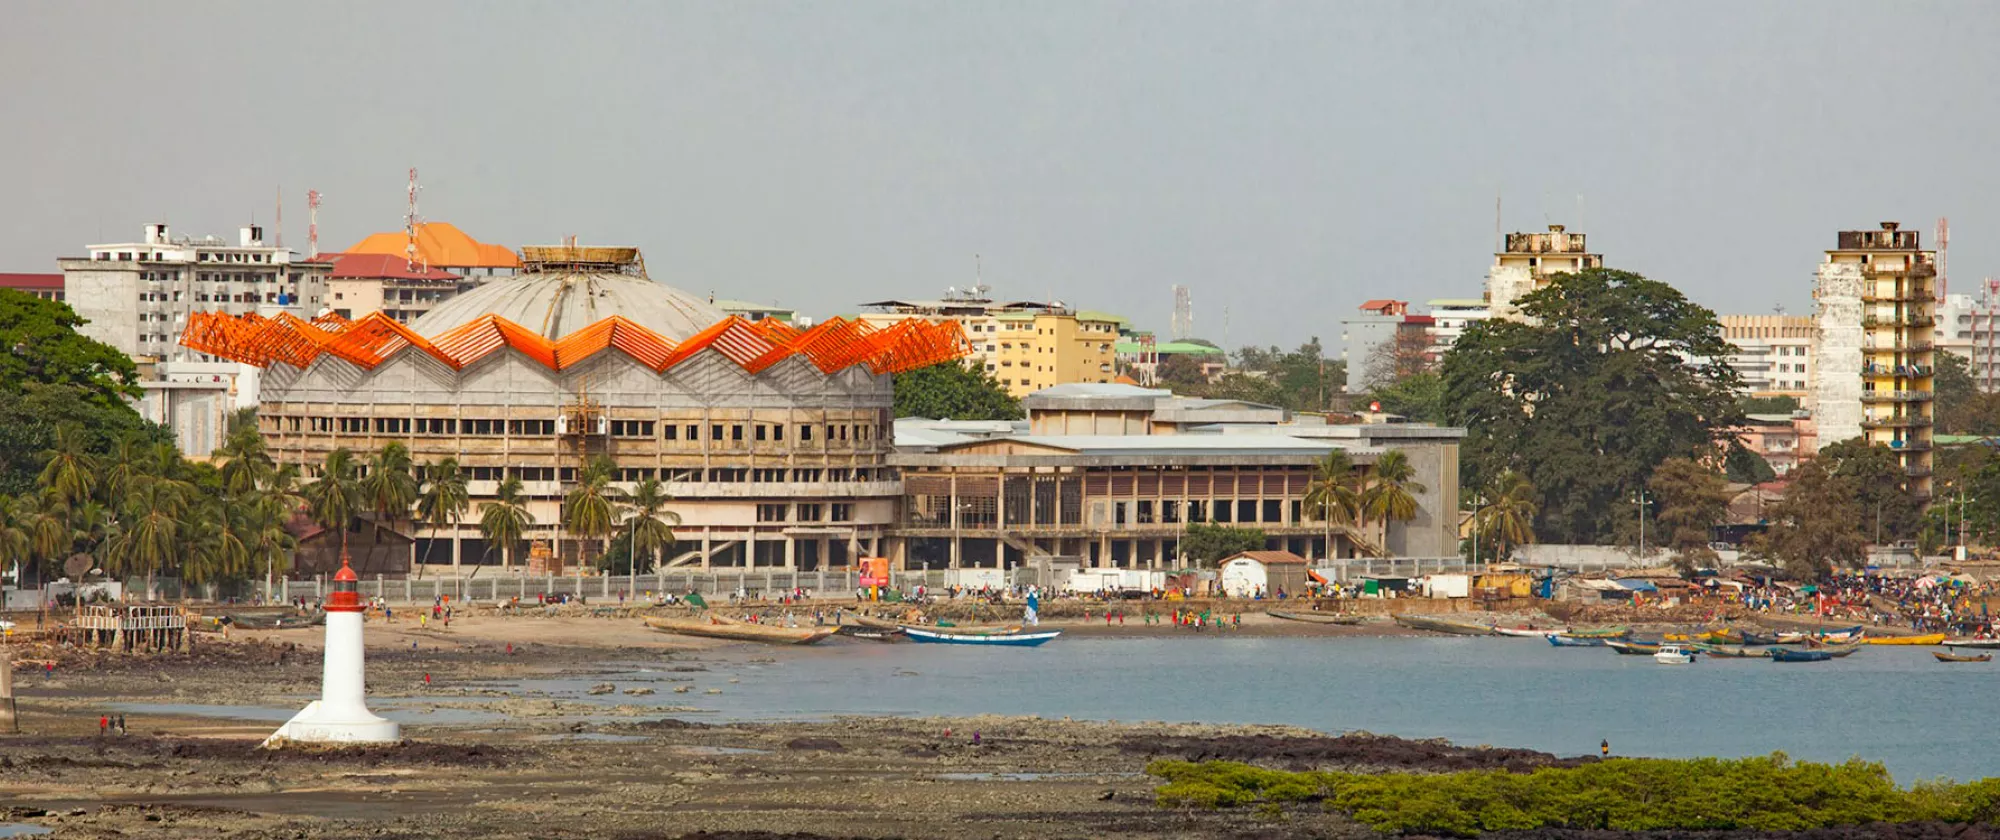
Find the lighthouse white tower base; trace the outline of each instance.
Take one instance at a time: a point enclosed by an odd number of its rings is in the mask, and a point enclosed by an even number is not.
[[[343,557],[343,567],[336,576],[326,605],[325,640],[321,699],[310,704],[263,742],[272,747],[282,741],[317,743],[391,743],[401,741],[400,725],[373,714],[365,705],[363,619],[358,594],[358,581]]]

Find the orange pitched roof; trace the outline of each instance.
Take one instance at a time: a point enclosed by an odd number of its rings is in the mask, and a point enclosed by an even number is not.
[[[432,266],[459,268],[519,268],[521,264],[518,256],[504,246],[480,243],[453,225],[443,222],[426,222],[419,225],[417,240],[418,258]],[[409,240],[405,232],[375,233],[345,251],[349,254],[382,254],[400,257],[405,255]]]
[[[609,317],[554,341],[498,316],[487,315],[428,340],[377,311],[352,322],[330,319],[308,323],[284,312],[272,318],[207,312],[193,314],[180,342],[191,349],[261,367],[280,362],[302,369],[324,352],[370,370],[406,349],[426,353],[455,370],[508,346],[554,370],[565,369],[605,349],[616,349],[660,373],[706,349],[714,350],[754,374],[790,356],[801,356],[826,374],[859,364],[876,373],[895,373],[963,358],[971,349],[958,322],[909,319],[880,330],[859,322],[834,317],[802,333],[775,325],[760,327],[733,315],[683,342],[674,342],[620,316]]]

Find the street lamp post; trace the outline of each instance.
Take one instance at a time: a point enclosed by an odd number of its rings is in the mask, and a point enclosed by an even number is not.
[[[1639,541],[1639,560],[1643,567],[1646,557],[1646,543],[1645,539],[1646,515],[1646,509],[1649,501],[1646,491],[1642,487],[1635,502],[1638,507]]]

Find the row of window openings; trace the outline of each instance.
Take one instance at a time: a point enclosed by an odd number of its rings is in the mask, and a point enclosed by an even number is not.
[[[693,469],[626,467],[617,469],[613,480],[621,482],[637,482],[653,479],[669,482],[756,483],[799,483],[848,482],[880,480],[887,470],[872,468],[722,468],[705,470]],[[576,467],[472,466],[461,468],[468,481],[499,481],[510,477],[525,481],[554,481],[571,482],[576,480]]]
[[[271,261],[269,254],[257,253],[222,253],[198,252],[197,260],[201,262],[211,262],[266,263]],[[161,252],[111,252],[104,252],[93,256],[96,261],[158,261],[167,259]]]
[[[557,421],[550,419],[366,418],[278,418],[290,431],[337,432],[347,434],[402,434],[492,436],[555,436]],[[663,424],[648,420],[612,420],[607,424],[612,437],[643,439],[659,438],[669,441],[700,441],[701,424]],[[782,442],[786,440],[786,424],[709,424],[710,441],[744,442],[746,438],[758,442]],[[826,441],[867,441],[873,437],[873,426],[866,424],[797,424],[796,440],[811,443],[822,429]]]
[[[1149,500],[1112,502],[1110,514],[1114,525],[1138,524],[1225,523],[1296,523],[1304,521],[1302,500],[1224,500]],[[961,497],[960,525],[994,524],[997,518],[994,497],[968,498]],[[929,505],[915,505],[910,509],[948,512],[947,497],[932,497]],[[1010,524],[1025,524],[1027,517],[1010,504],[1009,513]],[[1065,505],[1061,524],[1076,524],[1077,510]],[[1051,517],[1037,515],[1037,524],[1056,524]],[[1284,518],[1287,503],[1290,508],[1290,519]]]
[[[756,505],[756,521],[761,523],[802,522],[852,522],[852,505],[848,503],[800,503],[796,504],[769,503]]]

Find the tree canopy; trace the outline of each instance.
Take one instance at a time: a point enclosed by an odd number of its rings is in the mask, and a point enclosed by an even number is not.
[[[1198,566],[1212,567],[1217,561],[1243,551],[1264,550],[1267,536],[1259,529],[1197,523],[1189,523],[1186,528],[1179,543],[1179,552]]]
[[[122,352],[75,332],[84,322],[64,303],[48,301],[14,290],[0,289],[0,494],[19,495],[31,491],[44,462],[43,453],[54,445],[56,428],[69,424],[81,429],[84,450],[102,456],[120,439],[138,435],[143,445],[168,439],[163,430],[145,421],[125,400],[138,395],[136,367]]]
[[[1674,457],[1710,458],[1740,421],[1740,378],[1726,362],[1731,350],[1712,311],[1692,303],[1671,286],[1623,270],[1591,269],[1556,276],[1550,284],[1518,301],[1526,322],[1491,320],[1470,326],[1442,363],[1444,420],[1469,428],[1463,468],[1475,487],[1505,468],[1520,471],[1540,493],[1535,532],[1550,542],[1600,543],[1612,537],[1616,520],[1661,462]]]
[[[1023,417],[1019,401],[1010,395],[991,374],[956,362],[947,362],[894,375],[894,416],[960,420],[1013,420]]]

